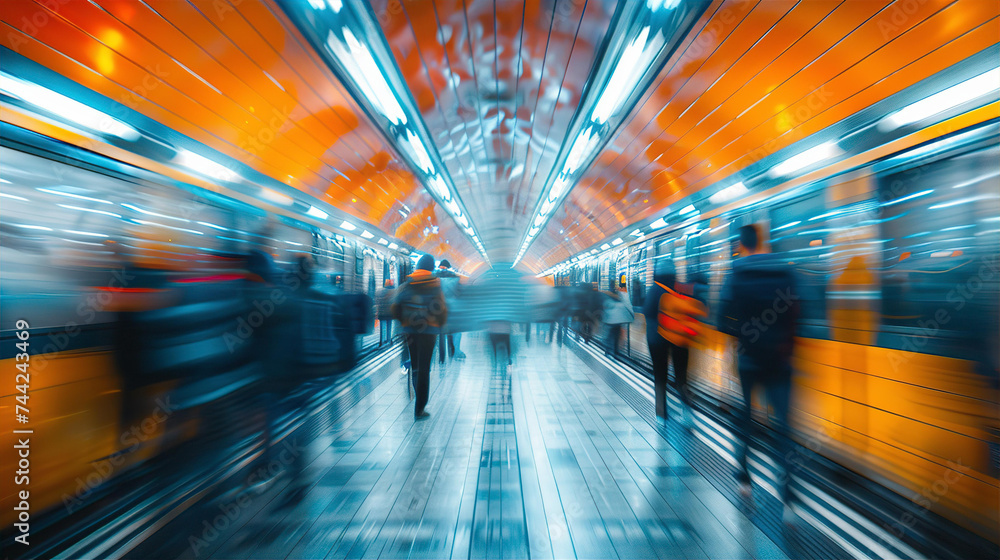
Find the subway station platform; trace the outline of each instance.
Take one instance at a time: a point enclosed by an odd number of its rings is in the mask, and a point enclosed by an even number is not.
[[[672,421],[665,427],[652,420],[651,383],[588,345],[569,339],[565,347],[517,337],[512,367],[494,364],[485,334],[467,334],[461,343],[468,359],[433,364],[429,419],[416,423],[398,346],[373,357],[365,367],[331,387],[310,387],[307,407],[284,418],[281,444],[287,451],[269,465],[279,475],[260,484],[250,457],[216,458],[230,467],[214,482],[188,494],[146,526],[118,522],[96,542],[121,544],[101,551],[114,557],[180,558],[876,558],[926,556],[817,489],[795,485],[800,498],[790,518],[774,497],[774,462],[756,449],[752,453],[755,481],[752,500],[739,498],[732,475],[734,440],[729,429],[698,411],[687,425]],[[304,452],[306,466],[300,477],[287,476],[291,450]],[[79,545],[62,551],[59,556],[91,555],[95,550]],[[672,400],[672,416],[680,416],[677,400]]]

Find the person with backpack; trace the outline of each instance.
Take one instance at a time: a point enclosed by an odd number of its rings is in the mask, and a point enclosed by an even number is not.
[[[611,290],[603,293],[604,297],[602,301],[603,313],[602,312],[603,322],[608,326],[608,339],[605,354],[613,357],[618,355],[619,346],[622,335],[623,326],[633,322],[635,314],[627,293],[622,286],[618,286],[616,282],[612,281]]]
[[[747,453],[752,425],[751,410],[751,394],[756,387],[762,388],[776,418],[774,428],[777,433],[777,460],[783,471],[779,491],[786,508],[790,497],[786,454],[790,443],[788,431],[792,375],[791,362],[800,307],[795,271],[777,255],[763,251],[757,227],[751,225],[739,228],[739,258],[733,263],[732,272],[723,289],[718,324],[721,332],[736,337],[738,341],[737,360],[743,400],[737,427],[741,441],[737,456],[740,467],[736,475],[742,496],[749,499],[752,489],[747,460]]]
[[[436,338],[442,331],[447,319],[448,310],[445,302],[440,279],[433,273],[435,261],[431,255],[425,254],[418,260],[416,269],[399,288],[391,307],[393,316],[400,321],[410,356],[415,396],[415,419],[421,420],[431,416],[424,408],[428,400],[430,371]]]
[[[646,320],[646,336],[653,367],[655,411],[657,418],[666,423],[669,416],[669,408],[667,402],[667,391],[668,383],[673,386],[686,409],[691,410],[687,384],[687,375],[689,356],[689,341],[696,333],[688,331],[687,320],[678,321],[677,316],[683,315],[689,317],[699,314],[700,305],[678,292],[676,277],[673,264],[668,258],[657,259],[654,269],[654,284],[648,289],[642,310]],[[685,303],[691,307],[682,313],[678,313],[671,310]],[[669,383],[669,367],[672,358],[674,375],[673,383]]]

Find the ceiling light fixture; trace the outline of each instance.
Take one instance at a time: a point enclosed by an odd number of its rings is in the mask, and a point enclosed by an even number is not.
[[[743,182],[739,182],[717,192],[709,197],[709,201],[713,204],[720,204],[746,195],[749,191]]]
[[[782,163],[774,167],[768,174],[773,177],[779,177],[788,175],[817,164],[826,160],[838,156],[844,152],[838,147],[836,142],[830,141],[813,147],[787,159]]]
[[[921,121],[1000,89],[1000,66],[962,82],[907,106],[881,120],[878,125],[878,130],[886,132]]]
[[[329,216],[329,214],[322,210],[314,206],[310,206],[309,211],[308,209],[307,214],[321,220],[326,220]]]
[[[543,194],[528,221],[529,228],[524,234],[518,253],[512,264],[516,265],[536,237],[536,230],[545,226],[553,211],[566,196],[627,116],[636,101],[709,3],[705,0],[682,2],[678,0],[647,0],[647,2],[626,2],[618,3],[606,44],[587,82],[598,87],[588,87],[579,105],[563,145],[546,181]]]
[[[407,123],[407,117],[393,91],[368,48],[359,41],[347,26],[339,28],[343,40],[332,30],[328,31],[326,44],[331,53],[352,72],[353,81],[362,91],[375,110],[393,124],[403,125]]]
[[[103,112],[37,84],[27,81],[4,72],[0,72],[0,89],[3,93],[57,116],[61,119],[73,124],[80,125],[94,132],[110,135],[129,141],[138,141],[142,135],[133,127]]]
[[[445,167],[413,97],[374,12],[364,3],[345,2],[341,0],[277,0],[281,7],[303,33],[361,107],[365,109],[399,157],[414,173],[415,177],[438,203],[448,206],[449,212],[464,233],[475,229]],[[481,256],[489,263],[485,250],[480,249]],[[410,213],[408,208],[400,214],[405,218]]]
[[[234,181],[238,176],[233,170],[208,158],[184,149],[180,149],[174,159],[177,163],[189,169],[218,181],[229,182]]]

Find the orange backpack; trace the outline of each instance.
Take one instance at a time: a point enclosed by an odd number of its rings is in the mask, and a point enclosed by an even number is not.
[[[701,333],[701,322],[694,317],[703,317],[707,315],[704,305],[692,297],[683,295],[660,283],[655,283],[667,292],[660,296],[657,318],[657,332],[661,336],[677,346],[687,347],[697,340]]]

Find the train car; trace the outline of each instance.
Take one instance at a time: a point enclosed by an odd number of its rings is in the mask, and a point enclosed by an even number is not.
[[[398,282],[406,271],[407,251],[348,237],[269,213],[234,199],[174,181],[38,137],[8,134],[0,151],[4,165],[0,257],[5,271],[2,280],[3,369],[13,372],[20,361],[14,348],[18,331],[31,342],[30,368],[0,396],[0,410],[11,419],[18,404],[45,421],[33,423],[33,437],[46,444],[32,449],[32,504],[35,512],[61,510],[68,515],[111,488],[115,478],[181,444],[215,438],[236,419],[251,433],[261,421],[254,398],[265,375],[254,349],[254,330],[281,310],[287,297],[298,297],[301,303],[287,337],[289,362],[301,377],[329,376],[348,369],[372,351],[391,342],[378,336],[372,315],[373,285],[391,277]],[[262,290],[262,297],[248,297],[247,287],[262,273],[247,257],[256,253],[270,261],[271,283],[285,291]],[[15,488],[7,485],[2,497],[4,526],[14,524]],[[296,275],[296,264],[303,256],[311,260],[307,292],[292,294],[305,279]],[[15,443],[12,431],[5,432],[0,443],[10,449]],[[16,386],[30,384],[28,398]]]

